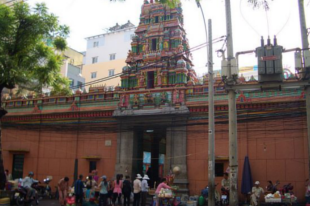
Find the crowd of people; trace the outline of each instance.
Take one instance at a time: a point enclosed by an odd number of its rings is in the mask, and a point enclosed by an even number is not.
[[[116,178],[108,181],[107,176],[104,175],[99,178],[96,170],[84,179],[84,175],[79,175],[79,179],[74,182],[71,189],[68,176],[60,179],[57,186],[58,190],[59,204],[63,206],[70,200],[74,201],[76,205],[82,205],[83,202],[98,202],[100,206],[105,206],[109,205],[113,206],[120,205],[129,206],[131,201],[133,202],[133,206],[146,206],[146,201],[149,189],[149,184],[148,182],[150,179],[147,174],[142,177],[140,174],[137,174],[133,183],[128,175],[124,178],[122,174],[116,175]],[[265,193],[264,189],[260,186],[260,182],[256,181],[252,189],[250,197],[251,201],[251,205],[256,206],[260,205],[260,199]],[[29,171],[28,175],[21,182],[22,187],[26,189],[28,194],[29,198],[34,197],[36,192],[32,187],[33,183],[38,183],[39,181],[34,179],[34,173]],[[224,177],[221,182],[221,190],[222,194],[226,194],[229,200],[229,194],[230,182],[228,173],[224,173]],[[167,181],[164,177],[161,182],[157,187],[155,192],[155,196],[159,194],[161,188],[175,190],[167,185]],[[269,180],[266,189],[266,193],[275,193],[277,190],[278,181],[274,184]],[[310,203],[310,181],[306,179],[306,201]],[[5,170],[6,180],[11,182],[12,176],[8,170]]]
[[[115,180],[108,181],[106,176],[104,174],[100,179],[96,174],[86,177],[85,182],[83,175],[79,175],[79,179],[74,183],[74,192],[76,205],[82,205],[83,202],[93,202],[97,201],[99,204],[99,206],[103,206],[112,205],[112,206],[119,205],[129,206],[132,198],[133,200],[133,206],[140,206],[140,198],[141,200],[141,206],[146,206],[146,197],[149,189],[148,182],[149,178],[147,174],[143,177],[139,174],[137,174],[137,178],[132,183],[130,177],[131,176],[125,176],[125,180],[122,174],[117,174]],[[65,178],[59,181],[58,185],[59,197],[59,201],[60,205],[64,205],[64,201],[63,197],[68,193],[69,187],[62,184],[65,182]]]

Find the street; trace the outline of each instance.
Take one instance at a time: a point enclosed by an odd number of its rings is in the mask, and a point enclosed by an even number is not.
[[[39,205],[44,206],[54,206],[59,205],[58,200],[41,200],[39,204]]]

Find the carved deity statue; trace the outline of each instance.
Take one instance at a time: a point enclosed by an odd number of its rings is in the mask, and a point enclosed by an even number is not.
[[[166,103],[167,99],[166,98],[166,92],[162,92],[161,95],[161,103]]]
[[[162,51],[163,49],[163,38],[161,36],[159,39],[159,50]]]
[[[183,46],[181,43],[177,48],[177,52],[181,53],[182,52],[184,51]]]
[[[158,86],[161,86],[162,82],[162,74],[160,70],[158,70],[157,82]]]
[[[139,86],[142,87],[144,86],[144,75],[142,72],[141,75],[139,77]]]
[[[154,98],[150,92],[148,94],[147,92],[144,96],[144,102],[147,103],[154,103]]]
[[[134,105],[139,105],[139,100],[140,102],[139,98],[139,94],[135,94],[134,97],[134,102],[133,100]]]

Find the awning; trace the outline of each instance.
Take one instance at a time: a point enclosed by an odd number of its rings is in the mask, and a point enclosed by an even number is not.
[[[217,156],[216,155],[215,160],[221,161],[225,161],[229,160],[229,157],[227,156]]]
[[[92,161],[98,161],[102,158],[98,156],[85,156],[81,158]]]
[[[11,153],[28,153],[31,151],[27,149],[8,149],[3,151],[9,151]]]

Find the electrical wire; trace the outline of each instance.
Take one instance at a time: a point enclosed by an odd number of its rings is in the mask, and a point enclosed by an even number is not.
[[[244,16],[241,6],[242,4],[242,0],[240,0],[239,7],[240,13],[243,19],[254,32],[255,30],[255,33],[259,36],[261,36],[257,30],[248,22]]]

